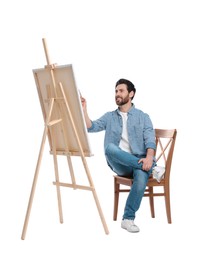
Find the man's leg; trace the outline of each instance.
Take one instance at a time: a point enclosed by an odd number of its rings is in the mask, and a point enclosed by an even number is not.
[[[142,163],[138,163],[138,162],[140,158],[137,157],[129,153],[122,150],[117,146],[112,143],[110,143],[106,148],[105,150],[105,154],[108,162],[113,171],[117,173],[119,175],[124,175],[122,176],[130,175],[132,171],[132,169],[142,169]]]
[[[138,163],[139,158],[133,155],[122,150],[117,146],[113,144],[109,144],[105,150],[105,154],[109,165],[112,169],[116,173],[121,176],[129,176],[133,178],[133,183],[129,195],[127,199],[123,216],[123,219],[120,226],[130,232],[139,232],[139,228],[134,224],[135,214],[138,209],[139,209],[141,202],[146,186],[149,177],[152,172],[153,167],[155,164],[154,162],[151,169],[147,172],[142,170],[142,163]]]
[[[133,183],[129,194],[127,199],[124,212],[123,219],[127,219],[134,220],[136,211],[139,209],[144,193],[149,176],[149,174],[143,170],[135,169],[133,171]]]

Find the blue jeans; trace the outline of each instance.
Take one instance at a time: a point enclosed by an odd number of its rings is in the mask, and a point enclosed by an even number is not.
[[[141,159],[129,153],[122,150],[117,146],[112,143],[109,144],[108,144],[105,150],[105,154],[108,164],[112,170],[120,176],[124,176],[133,178],[133,183],[127,199],[124,211],[123,218],[124,219],[130,219],[134,220],[136,211],[139,209],[141,202],[146,186],[149,177],[152,172],[152,169],[154,165],[154,162],[152,168],[147,172],[142,170],[142,163],[137,162]]]

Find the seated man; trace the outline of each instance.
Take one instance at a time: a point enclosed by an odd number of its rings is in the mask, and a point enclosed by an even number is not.
[[[115,111],[105,113],[102,117],[94,121],[90,120],[87,110],[86,100],[81,96],[81,100],[88,132],[96,132],[105,130],[104,146],[107,163],[114,172],[120,176],[129,176],[134,179],[130,192],[127,199],[121,224],[121,227],[130,232],[139,232],[139,227],[134,222],[137,210],[139,209],[149,176],[152,172],[154,167],[155,172],[165,171],[159,168],[155,168],[155,164],[154,157],[156,145],[155,142],[155,132],[151,120],[147,114],[136,108],[132,102],[136,91],[135,86],[129,80],[121,79],[115,84],[115,100],[118,107]]]

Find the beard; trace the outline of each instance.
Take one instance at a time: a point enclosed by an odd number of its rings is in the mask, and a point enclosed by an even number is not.
[[[130,101],[130,99],[129,95],[124,98],[117,96],[115,99],[116,103],[118,106],[122,106],[126,104]]]

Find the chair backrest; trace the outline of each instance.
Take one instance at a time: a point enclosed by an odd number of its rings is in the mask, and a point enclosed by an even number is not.
[[[175,129],[170,130],[160,129],[155,129],[156,143],[157,148],[156,149],[156,159],[157,165],[165,167],[165,180],[169,180],[171,167],[172,160],[174,148],[177,132],[177,130]]]

